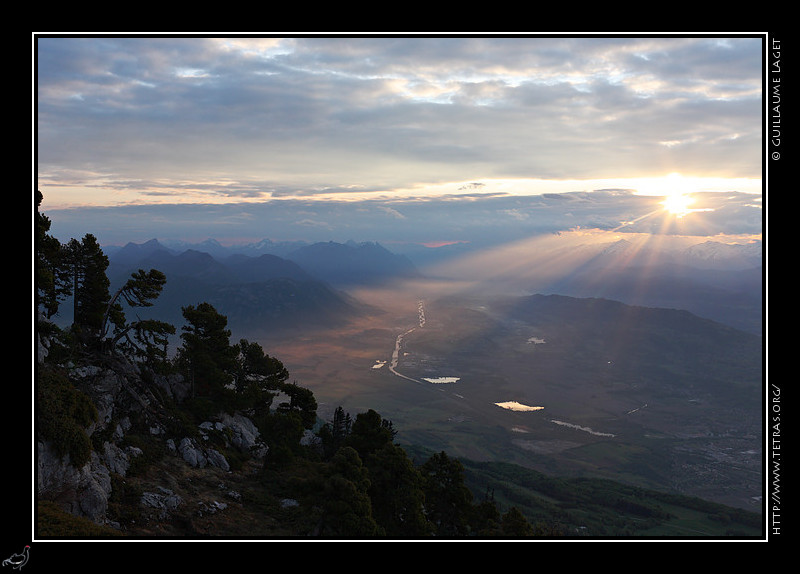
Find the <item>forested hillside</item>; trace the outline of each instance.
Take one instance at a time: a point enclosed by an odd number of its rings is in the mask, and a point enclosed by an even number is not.
[[[670,498],[605,482],[563,481],[511,466],[476,465],[441,452],[431,453],[401,445],[402,431],[374,410],[351,414],[338,407],[330,421],[319,419],[314,394],[293,379],[279,358],[270,356],[259,344],[243,339],[233,340],[227,317],[208,302],[181,305],[182,325],[151,318],[140,319],[137,310],[153,305],[170,278],[158,269],[138,269],[112,293],[107,272],[109,261],[92,234],[62,244],[49,234],[50,221],[38,211],[42,195],[36,196],[35,277],[38,361],[36,366],[37,536],[43,538],[154,538],[171,537],[368,539],[569,537],[654,535],[753,536],[759,534],[759,516],[691,499]],[[65,300],[72,301],[72,325],[60,329],[52,320]],[[180,333],[180,346],[173,352],[168,348],[170,336]]]
[[[40,355],[37,371],[36,439],[39,446],[38,529],[43,536],[67,537],[91,533],[106,536],[188,535],[361,537],[408,537],[526,534],[531,527],[517,516],[504,521],[498,510],[475,502],[463,482],[463,466],[442,452],[417,467],[396,443],[393,425],[372,410],[352,416],[338,409],[332,422],[317,421],[314,394],[292,381],[279,359],[268,356],[258,344],[243,340],[231,342],[226,318],[207,302],[182,307],[181,345],[172,359],[167,348],[167,336],[176,332],[176,326],[153,319],[128,319],[138,307],[148,307],[159,295],[168,278],[157,269],[138,270],[114,293],[109,292],[108,260],[91,234],[63,245],[48,234],[50,221],[38,211],[41,195],[36,202],[36,298],[40,319],[37,332]],[[205,501],[205,513],[184,500],[200,494],[197,487],[186,489],[184,481],[196,484],[236,481],[241,491],[226,491],[227,503]],[[61,330],[50,321],[66,297],[73,300],[73,324]],[[224,422],[237,415],[252,422],[251,442],[236,441],[234,426]],[[92,520],[92,528],[56,516],[63,511]],[[109,488],[98,487],[97,479],[71,478],[73,470],[90,477],[107,474]],[[236,517],[209,530],[208,517],[217,513]]]

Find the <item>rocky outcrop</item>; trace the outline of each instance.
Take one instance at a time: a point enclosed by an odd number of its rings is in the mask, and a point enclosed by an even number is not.
[[[182,376],[175,374],[170,375],[165,375],[154,377],[154,384],[169,397],[179,404],[190,396],[190,384],[184,380]]]
[[[213,468],[229,471],[230,465],[223,452],[229,449],[235,449],[255,458],[262,458],[268,452],[254,423],[241,413],[231,414],[223,413],[210,422],[204,423],[189,436],[169,436],[175,429],[184,427],[174,422],[163,403],[164,396],[179,401],[185,398],[188,387],[179,376],[162,377],[150,375],[145,383],[135,365],[120,360],[104,367],[88,366],[70,369],[70,378],[75,387],[89,396],[97,409],[97,421],[85,430],[93,445],[90,461],[76,469],[68,455],[59,456],[47,440],[39,439],[37,445],[37,492],[40,498],[55,501],[65,510],[75,515],[86,517],[100,524],[112,524],[107,517],[115,476],[126,478],[135,459],[145,454],[141,449],[127,444],[126,438],[132,433],[146,434],[155,441],[163,441],[164,449],[196,469]],[[181,505],[181,498],[169,489],[160,488],[154,492],[143,492],[140,502],[143,514],[156,519],[165,519]]]
[[[163,487],[159,487],[157,492],[146,492],[142,494],[141,500],[141,504],[148,512],[152,517],[158,520],[167,520],[171,515],[183,502],[182,498],[171,490]]]
[[[198,446],[194,439],[186,437],[182,439],[177,447],[177,451],[186,463],[194,467],[203,468],[210,466],[220,468],[227,471],[230,467],[224,456],[216,450],[212,448],[205,448]]]
[[[215,422],[208,421],[199,425],[200,439],[185,437],[176,445],[172,439],[168,440],[169,449],[181,456],[185,462],[194,467],[201,468],[208,466],[229,470],[230,466],[228,462],[218,449],[202,444],[206,442],[217,443],[222,442],[227,447],[234,448],[256,458],[263,458],[266,454],[268,449],[261,439],[258,429],[250,419],[240,413],[231,414],[221,413]]]
[[[220,422],[223,430],[227,429],[230,433],[230,439],[231,444],[240,450],[248,453],[257,458],[263,458],[266,454],[268,450],[261,437],[258,429],[252,420],[240,413],[236,413],[232,415],[223,412],[220,417]]]
[[[96,451],[92,453],[90,462],[79,468],[74,467],[71,463],[68,455],[59,458],[46,442],[37,442],[37,493],[41,496],[56,501],[71,514],[87,517],[98,523],[103,523],[112,489],[110,471]]]
[[[88,395],[98,410],[97,421],[84,431],[91,437],[108,436],[107,440],[93,440],[95,446],[87,463],[78,468],[71,461],[69,455],[60,456],[44,438],[37,441],[37,494],[44,499],[55,500],[65,509],[75,515],[87,517],[96,522],[103,523],[112,491],[112,473],[125,477],[132,460],[143,453],[139,448],[121,446],[119,442],[130,427],[130,413],[148,408],[148,399],[137,392],[130,378],[138,379],[135,368],[121,361],[116,368],[102,368],[94,366],[73,368],[69,375],[76,387]]]

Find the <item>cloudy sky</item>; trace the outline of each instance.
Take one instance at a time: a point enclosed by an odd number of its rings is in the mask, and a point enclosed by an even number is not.
[[[368,37],[91,37],[34,35],[35,161],[43,205],[60,240],[93,232],[105,244],[119,244],[153,238],[197,240],[212,236],[224,242],[272,239],[447,242],[472,240],[471,234],[532,233],[580,226],[651,231],[665,230],[665,217],[672,216],[671,231],[701,234],[756,234],[761,232],[763,69],[762,38],[742,36],[710,37]],[[693,195],[692,211],[670,212],[661,207],[662,196],[678,191]]]

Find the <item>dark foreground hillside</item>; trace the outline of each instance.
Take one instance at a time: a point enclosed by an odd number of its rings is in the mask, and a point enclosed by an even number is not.
[[[262,457],[242,450],[226,437],[233,427],[220,427],[220,433],[200,424],[196,436],[206,436],[204,450],[220,452],[227,464],[202,463],[169,446],[168,435],[159,436],[140,426],[142,414],[129,414],[134,423],[119,442],[106,442],[94,452],[108,463],[108,452],[116,446],[130,455],[114,468],[105,467],[111,488],[102,512],[85,517],[87,483],[78,482],[74,488],[40,489],[36,511],[37,539],[252,539],[439,539],[596,538],[748,538],[762,535],[760,515],[690,497],[670,495],[599,479],[574,479],[552,476],[516,465],[452,459],[442,452],[447,489],[430,491],[421,485],[437,473],[422,470],[435,454],[412,446],[392,446],[389,433],[382,436],[383,454],[362,452],[364,458],[348,448],[349,457],[329,457],[324,454],[327,435],[322,431],[315,440],[310,434],[288,454]],[[399,504],[414,483],[424,508],[443,495],[462,508],[459,530],[387,532],[386,501],[373,485],[393,491],[391,502]],[[395,466],[394,476],[405,476],[412,482],[402,487],[383,474],[389,466]],[[95,461],[85,467],[85,473],[97,475],[103,466]],[[380,433],[382,425],[373,425],[367,434]],[[93,436],[92,445],[100,444],[101,436]],[[397,429],[398,442],[404,434]],[[109,428],[100,434],[109,437]]]
[[[168,279],[158,269],[136,271],[114,292],[107,276],[108,260],[91,234],[62,246],[47,234],[49,220],[37,217],[34,437],[36,495],[34,535],[37,540],[101,539],[257,539],[351,540],[356,539],[495,539],[694,536],[747,538],[760,535],[759,516],[686,497],[666,496],[607,480],[559,478],[514,465],[472,461],[443,449],[421,450],[401,426],[369,407],[351,414],[341,407],[322,419],[313,391],[294,380],[279,358],[268,354],[260,344],[232,336],[227,317],[208,302],[181,304],[181,322],[175,325],[139,314],[159,297]],[[50,320],[68,295],[74,299],[72,324],[62,327]],[[169,336],[180,333],[177,352],[169,352]]]
[[[67,365],[55,359],[63,350],[50,338],[42,337],[48,354],[37,367],[37,475],[36,538],[44,540],[82,539],[299,539],[322,540],[377,539],[485,539],[617,537],[674,538],[749,538],[761,535],[760,515],[686,496],[669,495],[601,479],[556,477],[513,464],[469,461],[402,443],[403,431],[372,410],[351,415],[338,408],[332,421],[318,420],[313,395],[291,382],[276,359],[269,360],[274,389],[266,411],[227,393],[217,396],[216,405],[188,394],[187,382],[178,372],[160,373],[141,368],[116,355]],[[265,360],[257,347],[247,347],[249,356]]]

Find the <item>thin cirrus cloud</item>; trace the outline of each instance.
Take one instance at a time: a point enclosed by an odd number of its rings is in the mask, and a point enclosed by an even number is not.
[[[48,210],[79,206],[88,219],[94,208],[108,215],[128,209],[125,221],[133,221],[134,208],[153,214],[159,205],[195,204],[192,209],[172,213],[190,220],[214,222],[209,204],[236,204],[218,208],[250,217],[223,218],[227,221],[260,220],[279,212],[282,227],[293,221],[319,222],[318,230],[331,227],[330,213],[346,213],[349,227],[369,231],[358,212],[409,226],[421,203],[476,217],[475,198],[491,201],[489,213],[505,213],[518,222],[530,221],[542,208],[499,204],[527,194],[600,189],[610,180],[657,178],[673,172],[748,182],[749,188],[728,191],[760,192],[762,86],[761,38],[753,37],[373,37],[221,38],[184,37],[36,37],[36,155],[38,182]],[[631,197],[620,194],[591,201],[596,219],[614,204],[624,212]],[[320,197],[316,217],[290,212]],[[468,206],[454,210],[456,196],[472,197]],[[362,212],[342,202],[364,200]],[[574,201],[572,218],[581,219]],[[440,225],[455,218],[441,215]]]

